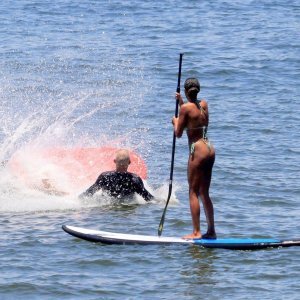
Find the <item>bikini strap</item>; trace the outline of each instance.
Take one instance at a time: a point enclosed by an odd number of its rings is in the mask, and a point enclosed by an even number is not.
[[[201,99],[199,102],[197,99],[194,101],[190,101],[195,104],[199,110],[203,111],[203,109],[201,105],[200,106]]]

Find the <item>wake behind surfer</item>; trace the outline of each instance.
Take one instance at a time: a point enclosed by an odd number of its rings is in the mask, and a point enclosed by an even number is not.
[[[215,239],[216,235],[214,223],[214,208],[209,193],[209,189],[211,181],[212,171],[215,159],[215,149],[207,137],[207,131],[209,120],[208,103],[204,100],[197,101],[197,96],[200,90],[200,82],[195,78],[188,78],[185,82],[184,86],[187,103],[184,102],[180,93],[176,93],[175,99],[179,100],[180,109],[179,118],[173,117],[172,121],[176,137],[179,138],[182,136],[184,129],[186,129],[190,151],[188,161],[188,174],[189,194],[190,208],[193,226],[193,233],[185,236],[186,239],[205,238]],[[205,213],[208,227],[206,234],[201,235],[200,226],[200,206],[198,198],[200,195]]]
[[[137,175],[133,173],[128,172],[128,167],[131,162],[128,150],[122,149],[117,151],[114,161],[116,167],[115,171],[109,171],[101,173],[97,179],[95,183],[79,196],[80,198],[85,197],[90,197],[94,195],[97,191],[101,190],[107,193],[110,197],[121,198],[133,196],[135,192],[136,193],[142,196],[145,201],[149,201],[154,197],[146,189],[141,178]]]

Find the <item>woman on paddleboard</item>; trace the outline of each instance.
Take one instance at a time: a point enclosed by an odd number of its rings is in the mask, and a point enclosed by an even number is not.
[[[209,189],[211,181],[212,171],[215,159],[215,149],[208,139],[207,135],[207,131],[209,120],[208,106],[205,100],[197,100],[197,96],[200,90],[200,86],[199,81],[195,78],[188,78],[185,82],[184,86],[187,103],[184,102],[180,93],[176,93],[175,99],[179,101],[180,111],[178,119],[174,116],[172,120],[176,137],[179,138],[182,136],[184,129],[186,129],[189,145],[188,172],[189,194],[190,207],[193,225],[193,233],[183,237],[188,239],[201,238],[206,238],[215,239],[216,235],[214,223],[214,211],[212,202],[209,195]],[[206,234],[201,235],[200,226],[200,206],[198,198],[200,196],[205,211],[208,228]]]

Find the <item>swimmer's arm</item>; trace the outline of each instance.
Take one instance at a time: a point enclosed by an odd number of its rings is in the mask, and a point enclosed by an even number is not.
[[[78,197],[81,198],[87,197],[91,197],[98,191],[98,187],[96,183],[95,183],[84,192],[79,195]]]
[[[144,189],[141,195],[144,199],[144,200],[148,202],[150,201],[155,197],[151,194],[144,188]]]
[[[136,193],[137,193],[143,197],[146,202],[147,200],[147,202],[153,199],[154,197],[153,195],[148,192],[144,186],[143,182],[141,178],[138,178],[138,181],[136,185]]]
[[[104,176],[100,175],[94,184],[88,188],[85,192],[82,193],[77,197],[81,198],[88,197],[92,197],[96,192],[102,188],[103,178],[103,177]]]

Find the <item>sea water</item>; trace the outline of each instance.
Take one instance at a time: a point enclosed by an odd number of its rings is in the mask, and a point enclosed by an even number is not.
[[[295,299],[299,298],[300,249],[292,248],[257,251],[210,250],[183,246],[103,246],[75,239],[61,230],[61,225],[66,224],[117,232],[155,235],[167,197],[173,136],[171,120],[174,115],[179,53],[183,52],[182,82],[188,77],[197,76],[201,83],[200,97],[208,100],[210,115],[209,138],[214,143],[217,153],[211,188],[211,196],[214,203],[216,228],[219,237],[258,237],[299,238],[300,220],[300,135],[299,131],[300,63],[299,55],[300,7],[298,1],[186,1],[66,1],[7,1],[0,3],[0,114],[0,157],[1,161],[0,194],[1,235],[0,242],[0,299],[194,299]],[[62,198],[31,189],[13,175],[7,163],[15,152],[30,147],[34,149],[53,147],[94,147],[99,146],[128,147],[146,159],[148,170],[147,186],[156,196],[155,202],[146,204],[140,198],[130,203],[116,204],[101,196],[90,201],[80,201],[77,197],[78,191]],[[187,140],[185,136],[176,141],[173,193],[167,212],[163,236],[181,236],[191,232],[186,165],[188,154]],[[206,232],[205,215],[201,210],[201,229]],[[27,161],[34,161],[34,156],[27,155]]]

